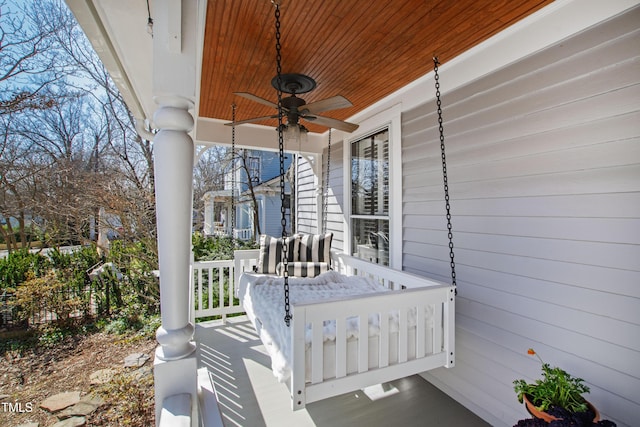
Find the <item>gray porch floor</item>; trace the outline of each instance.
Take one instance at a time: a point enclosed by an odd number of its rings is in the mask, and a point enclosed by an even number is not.
[[[290,408],[289,392],[285,384],[278,383],[271,371],[270,359],[249,320],[244,316],[229,318],[225,326],[219,321],[200,323],[196,328],[199,367],[207,367],[214,381],[224,422],[226,427],[237,426],[253,427],[272,426],[317,426],[321,427],[358,426],[374,427],[379,426],[488,426],[485,422],[419,376],[408,377],[362,391],[357,391],[310,404],[303,410],[293,412]]]

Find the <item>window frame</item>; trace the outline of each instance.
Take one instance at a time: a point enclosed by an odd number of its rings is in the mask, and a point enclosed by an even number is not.
[[[345,171],[343,178],[344,191],[343,198],[343,206],[344,212],[343,229],[345,233],[343,251],[349,255],[353,252],[352,247],[353,231],[351,227],[352,219],[363,217],[359,215],[352,215],[351,210],[352,195],[351,190],[351,149],[353,143],[387,129],[389,133],[389,249],[389,267],[402,270],[402,172],[401,149],[401,103],[361,121],[358,132],[344,139],[343,160]],[[368,219],[376,219],[372,216],[367,216]]]

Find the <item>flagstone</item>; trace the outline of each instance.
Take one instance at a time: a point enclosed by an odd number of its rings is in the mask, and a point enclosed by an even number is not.
[[[149,360],[150,357],[146,354],[142,353],[133,353],[125,358],[124,362],[124,366],[127,367],[140,367],[145,364],[147,360]]]
[[[61,393],[51,396],[46,399],[41,403],[40,407],[50,412],[56,412],[66,408],[79,402],[80,400],[80,391],[70,391]]]
[[[100,385],[105,384],[111,381],[111,380],[117,372],[115,369],[106,368],[108,369],[103,369],[93,372],[90,376],[90,383],[93,385]]]
[[[60,421],[52,425],[52,427],[80,427],[85,425],[86,423],[86,418],[84,417],[72,417]]]

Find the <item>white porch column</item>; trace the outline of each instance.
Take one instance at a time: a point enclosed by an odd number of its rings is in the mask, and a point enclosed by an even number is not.
[[[188,110],[191,102],[179,96],[158,98],[159,108],[154,117],[154,121],[160,129],[154,140],[156,198],[162,326],[158,329],[157,338],[160,345],[156,353],[161,360],[180,359],[194,352],[195,346],[191,341],[195,327],[189,323],[190,298],[189,293],[192,214],[192,191],[194,144],[188,133],[193,127],[193,119]]]
[[[214,199],[213,195],[209,191],[203,196],[204,206],[203,231],[203,233],[208,236],[214,234],[214,220],[215,222],[214,213]]]
[[[197,377],[196,345],[193,340],[194,326],[190,320],[192,299],[190,295],[193,174],[193,167],[195,154],[194,143],[189,133],[193,129],[194,119],[189,110],[193,108],[195,100],[197,30],[202,24],[197,17],[204,16],[204,2],[189,0],[155,0],[153,4],[153,85],[154,99],[158,106],[153,118],[153,124],[159,131],[154,138],[154,170],[156,190],[156,205],[160,285],[161,325],[156,334],[158,342],[154,364],[156,423],[160,422],[161,409],[177,396],[190,395],[191,425],[195,427],[198,423]]]

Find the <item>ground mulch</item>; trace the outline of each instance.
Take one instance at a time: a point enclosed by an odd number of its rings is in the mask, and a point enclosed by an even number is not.
[[[7,351],[0,355],[0,426],[12,427],[31,422],[38,422],[40,427],[52,426],[58,421],[57,417],[38,407],[46,398],[62,392],[79,391],[81,396],[98,395],[107,402],[86,418],[86,426],[145,426],[154,425],[153,402],[153,377],[150,373],[157,341],[137,334],[119,335],[97,332],[69,337],[57,344],[45,347],[40,346],[24,351]],[[130,375],[131,368],[124,368],[124,358],[133,353],[144,353],[150,356],[144,367],[147,373],[144,377]],[[108,368],[116,370],[113,380],[101,385],[92,385],[90,379],[91,373]]]

